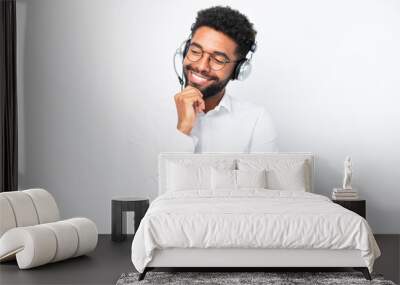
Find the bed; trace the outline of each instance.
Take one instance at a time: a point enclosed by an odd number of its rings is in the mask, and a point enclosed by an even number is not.
[[[212,267],[235,268],[242,271],[246,268],[295,267],[350,267],[362,271],[366,279],[370,279],[374,261],[379,256],[380,252],[367,221],[360,216],[334,203],[324,196],[314,193],[314,157],[312,153],[211,153],[201,154],[179,153],[160,153],[158,162],[159,180],[159,196],[152,202],[135,235],[132,244],[132,262],[140,274],[139,280],[143,279],[147,271],[155,268]]]

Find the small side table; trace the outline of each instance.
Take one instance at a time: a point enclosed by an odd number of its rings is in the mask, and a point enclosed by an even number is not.
[[[144,216],[149,206],[149,198],[127,197],[116,197],[112,199],[112,217],[111,221],[112,235],[112,241],[122,241],[126,239],[127,235],[123,231],[124,223],[126,219],[126,211],[134,211],[134,227],[136,232],[142,219]]]
[[[338,204],[344,207],[345,208],[350,210],[356,213],[364,218],[366,218],[366,200],[362,200],[358,199],[359,200],[332,200],[333,202]]]

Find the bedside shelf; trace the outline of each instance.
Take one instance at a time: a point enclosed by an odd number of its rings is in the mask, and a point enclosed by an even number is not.
[[[366,200],[356,199],[358,200],[331,200],[335,203],[340,205],[345,208],[354,212],[366,219]]]

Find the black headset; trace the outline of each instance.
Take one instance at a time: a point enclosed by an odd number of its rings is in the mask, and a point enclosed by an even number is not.
[[[250,75],[252,67],[251,64],[251,59],[257,48],[256,42],[253,42],[248,53],[245,58],[243,58],[237,62],[231,78],[233,80],[239,80],[241,81],[246,79]],[[189,50],[190,44],[191,44],[192,34],[191,34],[188,39],[184,41],[181,45],[176,51],[174,57],[174,69],[177,76],[183,90],[184,85],[183,66],[183,62]],[[179,75],[176,68],[176,60],[177,56],[181,56],[182,70],[182,76]],[[250,52],[250,56],[248,58],[247,56]],[[193,28],[194,23],[191,27]]]

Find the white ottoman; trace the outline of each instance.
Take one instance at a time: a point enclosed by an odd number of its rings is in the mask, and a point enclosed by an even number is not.
[[[86,218],[75,218],[59,221],[59,211],[54,199],[49,192],[43,189],[31,189],[29,190],[0,193],[0,261],[7,261],[16,258],[18,265],[20,269],[26,269],[42,265],[48,263],[55,262],[69,258],[83,255],[95,249],[98,238],[98,233],[96,225],[90,220]]]

